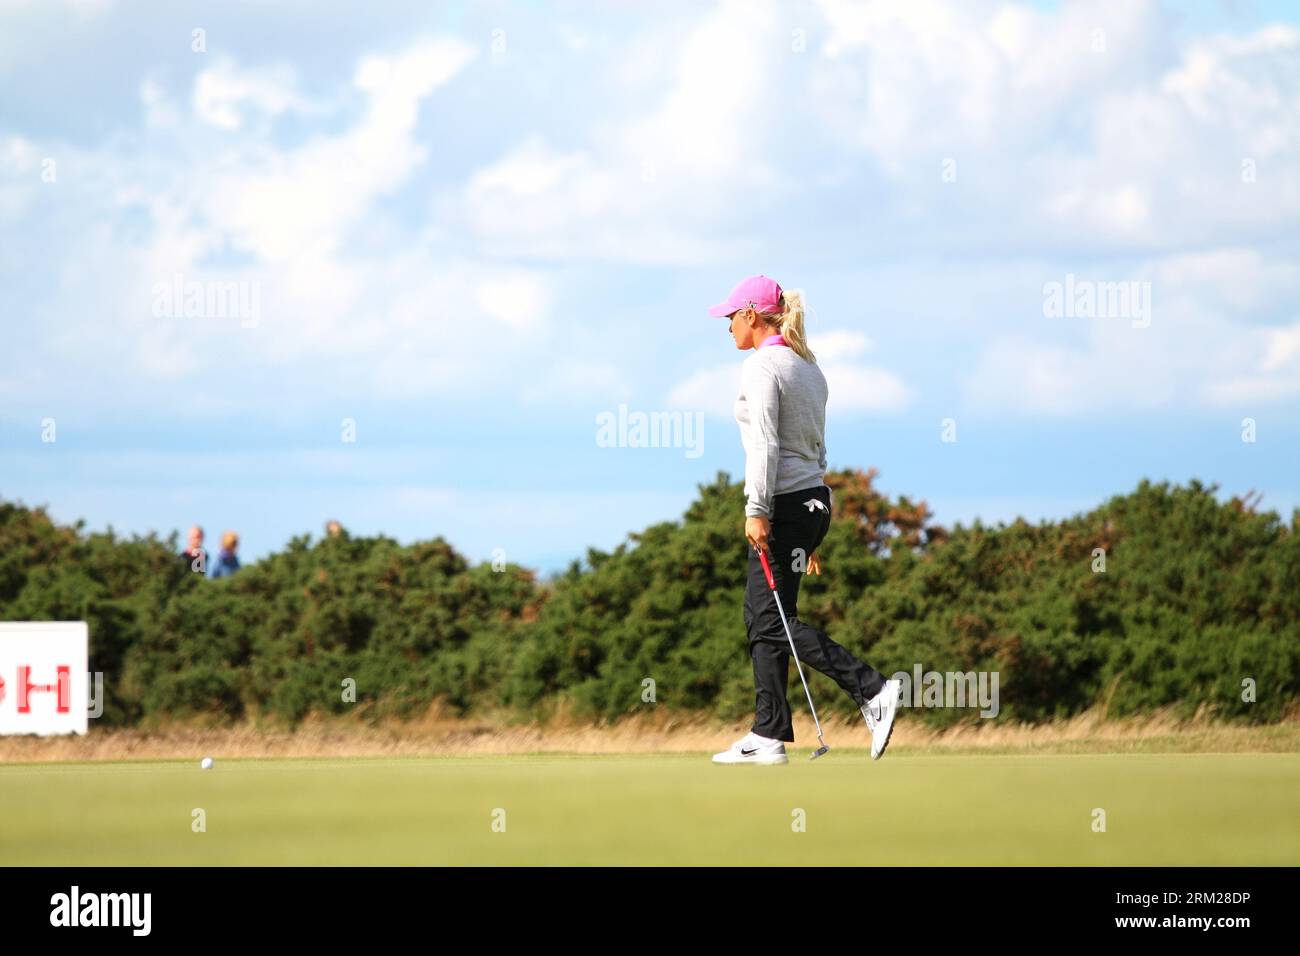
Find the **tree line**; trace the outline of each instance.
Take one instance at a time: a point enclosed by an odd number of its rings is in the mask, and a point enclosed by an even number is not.
[[[458,713],[530,720],[564,710],[589,719],[613,719],[654,707],[737,719],[753,709],[753,688],[742,614],[745,561],[742,485],[720,472],[679,519],[649,526],[608,552],[594,549],[545,581],[518,564],[472,563],[440,537],[403,546],[387,536],[296,537],[283,549],[222,580],[207,580],[176,559],[176,537],[120,536],[52,522],[45,511],[0,500],[0,620],[87,620],[91,637],[91,669],[105,674],[105,724],[153,726],[174,718],[294,723],[311,713],[341,713],[360,705],[371,718],[411,716],[439,698]],[[1030,722],[1068,716],[1104,701],[1109,715],[1128,715],[1168,706],[1186,716],[1203,709],[1227,719],[1268,723],[1292,713],[1300,696],[1300,509],[1287,522],[1241,498],[1220,501],[1215,486],[1145,482],[1089,511],[1060,521],[940,527],[924,503],[879,492],[876,471],[841,470],[826,476],[835,493],[835,518],[820,551],[824,573],[804,579],[799,613],[882,671],[998,672],[1001,716]],[[974,710],[918,710],[932,725],[977,719]],[[822,676],[810,673],[829,709],[852,706]],[[797,678],[790,689],[793,707],[802,699]]]

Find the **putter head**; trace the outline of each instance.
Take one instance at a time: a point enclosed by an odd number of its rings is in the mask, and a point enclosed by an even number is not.
[[[825,754],[829,751],[829,747],[827,745],[823,744],[809,756],[811,761]]]

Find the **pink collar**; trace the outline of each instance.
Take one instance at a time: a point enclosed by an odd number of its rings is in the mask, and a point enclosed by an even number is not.
[[[789,346],[782,335],[778,334],[776,335],[770,336],[761,343],[759,347],[760,348],[772,345],[785,346]]]

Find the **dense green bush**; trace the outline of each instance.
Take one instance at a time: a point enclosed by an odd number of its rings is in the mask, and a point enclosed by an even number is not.
[[[720,473],[678,521],[651,526],[608,553],[593,550],[549,583],[516,566],[471,565],[440,538],[403,547],[387,537],[296,538],[283,550],[220,581],[204,580],[176,560],[176,539],[130,538],[56,526],[44,512],[0,502],[0,620],[88,620],[92,668],[105,673],[107,723],[153,723],[173,717],[299,719],[309,712],[344,712],[343,681],[351,677],[368,714],[404,716],[439,698],[457,710],[542,715],[563,701],[581,716],[611,718],[645,709],[644,681],[655,681],[655,706],[737,718],[752,707],[753,691],[742,616],[745,559],[741,487]],[[1144,483],[1087,514],[1052,523],[946,529],[930,524],[926,504],[886,498],[874,489],[875,472],[842,471],[827,476],[836,493],[836,518],[821,549],[824,574],[805,579],[798,612],[882,671],[998,671],[1002,714],[1032,721],[1074,713],[1105,700],[1111,714],[1134,714],[1169,705],[1188,715],[1199,708],[1252,721],[1277,720],[1300,695],[1300,511],[1287,526],[1274,513],[1257,513],[1237,499],[1220,503],[1211,487]],[[828,709],[852,706],[825,678],[809,674]],[[932,723],[972,718],[973,711],[921,710]],[[1242,681],[1256,681],[1258,701],[1242,701]],[[1094,569],[1096,548],[1105,552],[1105,572]]]

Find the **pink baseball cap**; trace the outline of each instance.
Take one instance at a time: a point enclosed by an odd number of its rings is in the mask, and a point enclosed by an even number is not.
[[[761,274],[745,278],[733,288],[725,301],[708,309],[708,314],[715,317],[725,317],[742,308],[752,307],[759,313],[771,313],[779,311],[782,288],[773,280]]]

